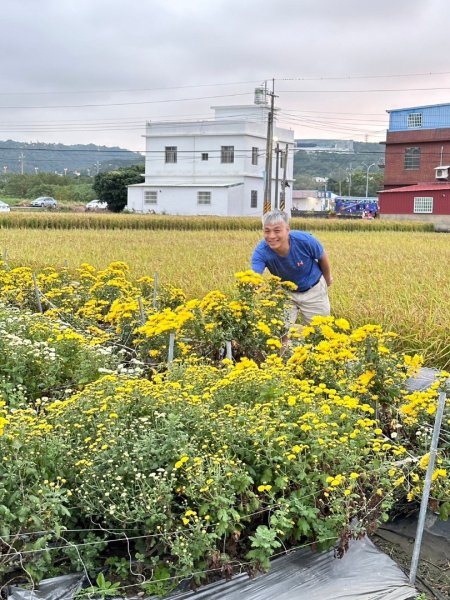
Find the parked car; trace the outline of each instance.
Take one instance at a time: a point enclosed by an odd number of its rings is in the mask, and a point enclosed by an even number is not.
[[[0,212],[10,212],[10,206],[6,203],[2,201],[0,201]]]
[[[84,210],[88,211],[93,210],[91,211],[98,210],[106,210],[108,207],[107,202],[104,202],[99,199],[94,199],[87,203]]]
[[[53,208],[57,206],[57,202],[54,198],[45,196],[43,197],[39,197],[31,202],[31,206],[34,207],[49,207]]]

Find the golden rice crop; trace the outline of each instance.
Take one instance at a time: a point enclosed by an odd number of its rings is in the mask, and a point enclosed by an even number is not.
[[[83,213],[43,211],[35,212],[26,211],[0,214],[0,228],[14,229],[21,228],[46,229],[109,229],[170,230],[189,231],[198,230],[255,231],[261,228],[260,218],[256,217],[179,216],[155,215],[141,215],[125,213],[118,214],[108,213]],[[323,219],[292,218],[292,228],[321,231],[434,231],[433,223],[407,221],[386,221],[378,219],[370,221],[359,219]]]
[[[447,368],[450,364],[450,304],[449,300],[450,280],[450,246],[447,234],[413,232],[333,231],[321,231],[318,236],[325,246],[332,262],[335,281],[330,291],[334,315],[349,319],[355,327],[371,321],[399,333],[402,350],[424,352],[427,364]],[[168,231],[164,230],[75,230],[3,229],[1,233],[0,251],[13,265],[28,265],[37,271],[45,266],[62,267],[67,260],[68,268],[76,268],[83,262],[88,262],[98,268],[104,268],[113,260],[127,261],[134,276],[158,274],[161,281],[184,289],[190,297],[200,297],[212,289],[230,290],[235,271],[248,268],[252,249],[260,238],[259,231],[229,230]]]

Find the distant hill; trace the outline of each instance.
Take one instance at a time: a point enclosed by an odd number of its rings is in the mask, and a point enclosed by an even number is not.
[[[0,169],[9,173],[34,173],[43,172],[72,173],[76,172],[85,175],[94,175],[98,172],[113,170],[117,168],[130,166],[134,164],[144,163],[144,158],[141,154],[117,147],[98,146],[93,144],[81,144],[73,145],[17,142],[12,140],[0,141]]]
[[[373,143],[353,142],[350,145],[351,140],[347,140],[349,147],[353,147],[353,152],[344,152],[340,149],[335,151],[321,151],[313,152],[314,145],[320,141],[303,139],[299,140],[305,149],[295,149],[294,162],[294,177],[304,176],[317,177],[327,177],[337,179],[341,179],[347,169],[355,170],[359,168],[364,171],[369,164],[376,163],[371,172],[380,171],[380,165],[384,164],[384,156],[385,148],[383,144]]]

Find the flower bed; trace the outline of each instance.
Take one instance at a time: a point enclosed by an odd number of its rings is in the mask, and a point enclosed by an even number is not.
[[[50,348],[69,341],[78,354],[90,353],[88,363],[98,361],[89,375],[73,370],[54,387],[46,382],[45,395],[35,382],[46,380],[45,367],[25,381],[22,397],[11,402],[4,373],[0,413],[0,453],[2,460],[0,483],[0,571],[4,580],[33,580],[75,570],[85,571],[94,579],[98,569],[123,592],[164,593],[188,576],[196,583],[244,569],[251,571],[268,568],[270,556],[289,548],[307,545],[319,550],[335,545],[339,554],[345,552],[349,538],[373,531],[399,503],[414,503],[421,495],[438,392],[449,374],[443,372],[426,392],[408,392],[404,381],[421,366],[421,358],[392,352],[393,335],[372,324],[353,329],[345,319],[315,317],[312,326],[291,332],[290,345],[281,358],[278,353],[283,326],[284,289],[275,278],[266,280],[249,271],[238,274],[235,293],[229,296],[216,291],[199,300],[186,302],[180,291],[165,290],[155,310],[150,279],[132,287],[125,278],[125,266],[116,263],[100,274],[83,266],[79,282],[61,281],[63,275],[49,272],[38,284],[50,302],[45,315],[23,317],[30,325],[15,329],[35,347],[38,338]],[[445,517],[449,509],[449,442],[443,437],[433,478],[431,506]],[[0,289],[2,298],[31,307],[34,298],[31,277],[21,272],[23,294],[13,294],[3,281],[12,274],[5,271]],[[168,369],[164,359],[169,333],[177,333],[174,361]],[[225,341],[231,341],[235,360],[222,358]],[[132,354],[139,370],[120,372]],[[147,319],[144,324],[137,297],[143,298]],[[17,354],[17,363],[29,360],[28,354]],[[450,415],[448,404],[444,421],[448,427]],[[72,319],[72,330],[62,321]],[[65,347],[54,352],[65,357]]]

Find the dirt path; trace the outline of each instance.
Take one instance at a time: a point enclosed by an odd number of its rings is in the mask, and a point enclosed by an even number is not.
[[[449,600],[450,596],[450,520],[446,523],[436,520],[432,517],[428,521],[424,532],[415,586],[417,589],[426,593],[428,599]],[[372,541],[389,556],[409,575],[412,555],[417,525],[417,518],[410,517],[405,519],[394,521],[378,529],[372,537]]]

